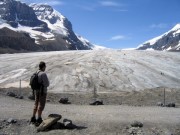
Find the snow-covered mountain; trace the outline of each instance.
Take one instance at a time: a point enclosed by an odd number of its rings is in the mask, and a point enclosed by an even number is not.
[[[97,45],[90,43],[91,42],[81,36],[77,34],[76,35],[81,42],[83,42],[84,45],[89,46],[90,46],[92,50],[102,50],[109,49],[111,48],[107,48],[103,46]]]
[[[178,24],[173,28],[169,31],[163,34],[162,35],[152,39],[148,41],[147,41],[141,45],[136,48],[139,50],[159,50],[163,51],[161,50],[170,51],[180,51],[180,23]]]
[[[41,51],[47,51],[70,50],[90,50],[94,48],[94,45],[89,42],[88,44],[81,40],[76,35],[73,31],[71,22],[59,12],[55,10],[50,6],[46,4],[33,4],[27,5],[19,1],[13,0],[0,0],[0,53],[14,52],[18,52]]]

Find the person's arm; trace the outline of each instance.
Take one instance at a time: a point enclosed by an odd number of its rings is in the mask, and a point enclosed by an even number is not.
[[[46,73],[43,73],[42,76],[42,82],[44,87],[48,87],[49,85],[49,81],[47,76]]]

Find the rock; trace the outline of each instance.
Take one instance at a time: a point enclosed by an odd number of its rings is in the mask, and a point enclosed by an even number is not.
[[[43,120],[43,121],[39,126],[37,129],[37,132],[44,131],[56,123],[58,122],[56,121],[58,121],[63,117],[61,115],[57,114],[50,114],[47,118]]]
[[[9,118],[7,121],[7,122],[12,124],[17,122],[18,121],[12,118]]]
[[[59,101],[59,103],[66,104],[70,104],[69,99],[67,98],[61,98]]]
[[[138,127],[131,127],[128,131],[129,134],[132,135],[145,135],[142,130]]]
[[[92,102],[91,101],[90,105],[104,105],[102,100],[96,100]]]
[[[25,98],[22,96],[17,97],[20,99],[21,99]]]
[[[74,129],[75,127],[75,126],[72,122],[71,120],[65,119],[64,118],[63,123],[65,128],[68,129]]]
[[[158,102],[157,105],[158,106],[163,107],[164,106],[162,102]]]
[[[128,131],[129,134],[134,134],[132,135],[137,134],[137,128],[131,127]]]
[[[25,97],[21,96],[17,96],[19,95],[15,96],[15,98],[22,99]]]
[[[169,103],[165,106],[168,107],[175,107],[176,106],[175,103]]]
[[[50,102],[50,99],[47,99],[46,102]]]
[[[161,72],[161,75],[163,75],[165,74]]]
[[[17,95],[15,93],[11,92],[7,92],[6,95],[11,97],[15,97]]]
[[[125,129],[129,129],[128,125],[127,127],[126,125]]]
[[[143,123],[142,123],[138,121],[134,121],[131,125],[131,127],[141,127],[139,128],[143,127]]]
[[[65,129],[65,127],[63,123],[57,122],[56,123],[52,125],[52,126],[47,129],[51,130],[62,129]]]

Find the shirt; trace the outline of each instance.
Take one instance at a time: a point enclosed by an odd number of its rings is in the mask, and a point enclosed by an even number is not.
[[[42,84],[43,86],[43,92],[46,93],[47,93],[47,88],[50,84],[49,85],[49,80],[46,73],[42,71],[39,70],[38,73],[39,71],[38,76],[38,82]]]

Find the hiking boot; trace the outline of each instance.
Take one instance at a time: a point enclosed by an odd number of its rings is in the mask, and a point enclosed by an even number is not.
[[[31,117],[30,123],[36,123],[36,119],[33,115],[33,117]]]
[[[36,120],[36,125],[39,126],[42,122],[43,121],[41,117]]]

